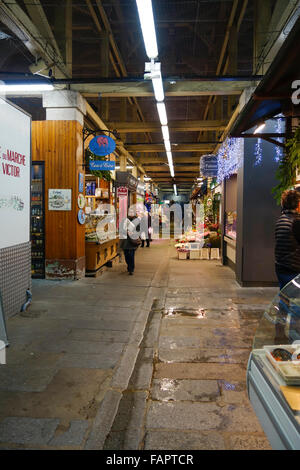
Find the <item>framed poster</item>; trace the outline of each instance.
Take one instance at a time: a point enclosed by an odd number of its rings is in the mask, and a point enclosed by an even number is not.
[[[70,189],[49,189],[48,207],[49,211],[71,211],[72,209],[72,190]]]
[[[31,155],[31,117],[12,104],[0,97],[0,121],[1,125],[0,142],[0,217],[1,221],[0,240],[0,249],[11,247],[30,241],[30,177]]]

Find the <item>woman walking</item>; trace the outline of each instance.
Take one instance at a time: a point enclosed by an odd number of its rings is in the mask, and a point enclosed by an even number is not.
[[[130,215],[125,219],[123,229],[126,238],[122,239],[120,245],[121,249],[123,249],[124,253],[125,260],[127,265],[127,270],[129,275],[133,275],[135,268],[135,252],[141,242],[139,237],[137,237],[137,232],[139,229],[138,225],[136,226],[134,222],[136,219],[131,215]]]

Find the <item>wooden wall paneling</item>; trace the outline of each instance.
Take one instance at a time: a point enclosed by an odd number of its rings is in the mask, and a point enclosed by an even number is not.
[[[46,260],[77,260],[85,256],[85,228],[78,223],[77,215],[79,209],[77,204],[79,177],[79,172],[83,172],[82,166],[83,162],[82,145],[82,126],[76,121],[34,121],[32,128],[32,159],[45,162],[45,193],[46,255]],[[48,190],[51,189],[72,189],[72,211],[48,211]]]

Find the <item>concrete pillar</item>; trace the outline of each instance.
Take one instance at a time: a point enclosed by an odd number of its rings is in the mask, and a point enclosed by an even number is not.
[[[84,123],[84,116],[86,113],[86,108],[85,101],[81,94],[77,92],[73,91],[65,90],[59,91],[43,92],[43,107],[46,108],[46,120],[57,121],[75,121],[79,122],[82,127]]]

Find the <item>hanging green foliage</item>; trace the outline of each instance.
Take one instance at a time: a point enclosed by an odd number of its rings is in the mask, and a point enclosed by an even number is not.
[[[273,188],[272,192],[279,205],[280,203],[282,194],[285,190],[290,189],[295,185],[296,181],[296,177],[297,167],[300,167],[300,128],[297,128],[292,138],[288,139],[286,143],[286,151],[277,171],[276,175],[279,182],[277,186]]]
[[[111,176],[111,172],[107,170],[106,171],[90,170],[89,170],[91,174],[97,177],[107,181],[111,181],[112,177]],[[96,156],[95,154],[91,152],[89,148],[88,147],[85,151],[85,162],[88,169],[90,160],[99,160],[104,161],[107,159],[104,157]]]

